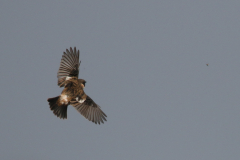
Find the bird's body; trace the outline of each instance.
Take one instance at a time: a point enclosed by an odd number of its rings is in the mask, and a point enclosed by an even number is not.
[[[64,104],[62,103],[70,104],[68,103],[78,96],[82,97],[85,93],[84,94],[83,86],[78,81],[78,79],[74,78],[72,78],[68,80],[65,83],[70,85],[66,85],[62,92],[60,96],[59,103],[60,104]]]
[[[100,108],[100,106],[95,103],[89,96],[85,94],[84,89],[86,81],[82,79],[78,79],[79,69],[80,64],[79,59],[79,49],[77,52],[75,47],[73,52],[72,48],[71,47],[69,52],[68,48],[63,56],[61,61],[60,66],[58,73],[58,84],[60,87],[64,87],[63,91],[62,91],[61,95],[58,96],[53,98],[49,98],[48,100],[50,107],[50,108],[56,116],[64,119],[67,118],[67,109],[68,105],[71,105],[86,118],[91,121],[97,124],[104,123],[105,120],[106,122],[106,115]]]

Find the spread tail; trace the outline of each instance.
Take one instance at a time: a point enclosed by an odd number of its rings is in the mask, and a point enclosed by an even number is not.
[[[60,118],[61,120],[61,118],[65,119],[66,118],[67,120],[67,109],[68,105],[66,104],[61,104],[60,106],[58,102],[57,104],[57,102],[59,98],[59,96],[51,98],[48,98],[47,102],[48,100],[50,107],[50,108],[56,116]]]

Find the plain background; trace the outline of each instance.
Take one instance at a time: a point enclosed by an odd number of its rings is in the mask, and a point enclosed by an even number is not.
[[[132,160],[239,160],[240,156],[240,90],[240,1],[212,0],[193,1],[189,0],[155,0],[145,1],[141,0],[101,1],[94,0],[90,1],[69,0],[37,1],[26,0],[20,1],[8,0],[0,0],[0,71],[1,75],[0,82],[0,160],[7,160],[64,160],[68,159],[75,160],[81,159]],[[80,49],[81,55],[80,77],[87,81],[85,91],[102,109],[107,115],[107,122],[102,125],[96,125],[82,117],[71,105],[68,110],[68,120],[58,119],[50,110],[46,99],[59,95],[62,89],[57,86],[57,73],[63,51],[67,48],[75,46]]]

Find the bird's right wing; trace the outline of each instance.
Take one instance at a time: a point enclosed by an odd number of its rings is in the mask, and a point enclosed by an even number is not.
[[[97,105],[88,95],[85,100],[76,98],[76,101],[71,101],[70,104],[82,115],[87,119],[90,121],[94,122],[96,124],[104,123],[104,121],[108,121],[106,119],[107,115],[101,110],[99,105]]]
[[[61,87],[62,87],[66,84],[64,82],[67,80],[72,79],[70,78],[74,77],[78,78],[79,72],[79,68],[81,61],[79,61],[79,50],[76,50],[76,47],[74,47],[74,51],[70,46],[70,51],[67,49],[66,48],[66,52],[64,52],[61,60],[60,67],[57,74],[58,81],[58,85]]]

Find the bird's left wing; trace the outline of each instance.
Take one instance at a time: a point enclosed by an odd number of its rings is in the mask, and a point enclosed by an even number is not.
[[[82,115],[87,119],[90,121],[94,122],[96,124],[104,123],[104,121],[108,121],[106,119],[107,115],[101,110],[99,105],[97,105],[88,95],[85,100],[76,98],[76,101],[71,101],[70,104]]]
[[[57,74],[58,81],[58,85],[61,87],[63,87],[65,83],[64,82],[72,77],[74,77],[78,78],[79,72],[79,67],[81,62],[79,60],[79,50],[76,50],[76,47],[74,47],[74,51],[70,46],[70,52],[67,48],[66,51],[67,52],[64,52],[61,60],[60,67]]]

